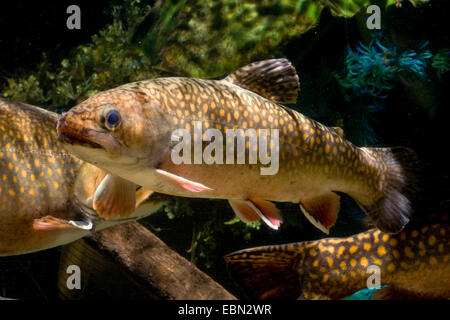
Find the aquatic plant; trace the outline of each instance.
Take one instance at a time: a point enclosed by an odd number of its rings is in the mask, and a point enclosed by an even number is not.
[[[136,6],[134,1],[128,1],[121,7],[114,7],[112,13],[114,19],[112,24],[108,25],[97,34],[93,36],[91,42],[77,47],[73,50],[71,55],[58,63],[50,61],[45,53],[41,62],[33,74],[20,77],[7,79],[8,85],[1,91],[1,96],[13,100],[22,101],[46,107],[51,110],[61,111],[103,90],[125,83],[153,77],[157,74],[152,68],[152,64],[147,60],[139,49],[127,43],[129,31],[126,25],[131,25],[149,8],[145,6]],[[121,17],[122,11],[126,11],[126,18]]]
[[[324,8],[329,8],[334,16],[351,17],[363,8],[373,4],[379,4],[379,1],[361,0],[324,0],[320,1],[308,0],[280,0],[244,1],[240,0],[202,1],[170,0],[172,1],[157,1],[145,18],[136,27],[131,39],[141,47],[150,60],[157,62],[161,68],[180,74],[196,77],[214,77],[228,73],[239,67],[269,54],[274,55],[287,41],[304,33],[316,25]],[[386,0],[384,5],[400,4],[401,0]],[[429,0],[415,1],[423,3]]]
[[[353,49],[349,47],[345,60],[345,70],[342,76],[336,74],[336,78],[341,86],[347,90],[347,99],[355,96],[368,95],[378,98],[385,98],[386,91],[392,89],[401,76],[403,79],[418,78],[425,81],[429,76],[427,70],[429,66],[435,69],[439,77],[450,68],[449,50],[443,49],[433,55],[430,50],[426,49],[429,43],[426,43],[417,50],[402,50],[397,46],[391,43],[387,45],[383,45],[380,40],[375,40],[367,46],[361,43]],[[352,93],[348,93],[349,89]]]

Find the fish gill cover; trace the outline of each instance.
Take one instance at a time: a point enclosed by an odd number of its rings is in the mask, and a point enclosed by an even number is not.
[[[437,149],[429,150],[425,138],[441,136],[444,131],[442,113],[445,105],[438,95],[445,93],[449,67],[448,41],[438,36],[432,21],[445,31],[445,18],[436,1],[318,1],[306,0],[260,1],[258,5],[251,1],[190,1],[186,0],[156,1],[129,0],[119,5],[113,0],[107,8],[113,21],[92,37],[91,41],[71,48],[69,54],[61,60],[51,60],[45,49],[38,67],[6,74],[4,84],[0,91],[2,97],[43,106],[51,110],[62,111],[101,91],[129,82],[171,74],[199,77],[220,77],[254,60],[284,56],[293,62],[300,76],[301,88],[299,99],[292,107],[327,125],[342,127],[347,138],[357,144],[404,144],[415,148],[428,165],[428,184],[443,186],[438,194],[431,192],[437,203],[447,197],[448,184],[436,182],[437,176],[448,176],[448,171],[442,171],[447,160]],[[224,201],[174,198],[164,207],[164,213],[151,217],[143,222],[174,248],[228,286],[232,286],[222,268],[222,256],[231,251],[258,244],[289,242],[324,237],[298,214],[296,206],[281,204],[284,220],[281,232],[274,234],[258,223],[238,224]],[[362,213],[352,201],[344,199],[340,220],[330,234],[337,236],[361,231]],[[370,32],[365,25],[367,5],[380,3],[384,18],[382,32]],[[399,118],[409,125],[399,135]],[[402,32],[402,23],[408,23],[408,32]],[[404,120],[404,114],[411,114]]]

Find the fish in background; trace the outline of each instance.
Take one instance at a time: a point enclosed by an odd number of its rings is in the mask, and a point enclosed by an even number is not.
[[[14,255],[38,251],[65,244],[83,237],[95,230],[100,230],[116,224],[146,216],[156,211],[164,203],[164,197],[154,194],[149,190],[142,188],[135,189],[129,194],[124,193],[109,182],[108,174],[102,170],[80,160],[71,154],[57,141],[56,126],[58,115],[40,108],[20,103],[0,99],[0,256]],[[123,206],[123,198],[133,197],[132,208]]]
[[[367,289],[367,280],[373,274],[369,267],[378,266],[381,287],[368,293],[367,290],[358,296],[370,295],[371,299],[450,299],[450,223],[448,213],[414,220],[399,234],[387,234],[375,228],[347,238],[325,238],[320,240],[252,248],[238,251],[225,256],[226,265],[230,275],[249,297],[257,299],[344,299],[353,299],[358,297],[347,297],[357,291]]]
[[[120,177],[154,191],[176,196],[227,199],[236,215],[244,222],[262,220],[271,228],[278,229],[282,221],[279,211],[272,201],[298,203],[309,221],[325,233],[335,224],[340,205],[340,197],[335,191],[346,193],[358,203],[379,229],[391,233],[399,232],[409,221],[412,209],[411,205],[413,174],[417,159],[410,149],[400,147],[388,148],[373,148],[357,147],[343,137],[342,130],[325,126],[279,103],[296,103],[300,80],[294,68],[287,59],[272,59],[248,64],[221,80],[210,80],[176,77],[133,82],[98,94],[72,108],[59,119],[57,133],[68,150],[78,157]],[[185,137],[176,135],[181,130],[186,130],[194,141],[189,147],[189,161],[196,152],[195,140],[203,144],[200,151],[203,156],[209,152],[213,160],[175,163],[172,156],[181,152],[174,141]],[[227,160],[224,151],[229,144],[216,141],[235,129],[237,140],[241,137],[241,148]],[[250,144],[251,138],[262,139],[265,128],[270,139],[265,148],[256,149]],[[245,159],[238,163],[229,160]]]

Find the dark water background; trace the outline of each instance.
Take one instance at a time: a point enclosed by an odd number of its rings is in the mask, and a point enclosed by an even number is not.
[[[450,200],[450,142],[448,110],[449,92],[449,75],[447,71],[439,81],[433,78],[429,80],[397,85],[382,102],[383,108],[372,116],[371,126],[376,135],[374,144],[408,146],[416,151],[422,163],[419,193],[416,204],[417,214],[441,211]],[[66,17],[65,10],[72,1],[18,3],[9,1],[0,3],[0,86],[5,85],[6,78],[18,73],[36,68],[44,51],[51,60],[59,61],[78,45],[87,41],[104,26],[111,22],[110,8],[119,1],[76,1],[80,7],[88,6],[90,10],[82,10],[82,30],[70,31],[65,28]],[[357,44],[362,38],[354,19],[335,18],[326,9],[322,14],[318,26],[285,44],[278,50],[295,64],[301,80],[301,92],[297,106],[302,112],[327,125],[335,125],[329,117],[330,109],[334,108],[344,114],[344,126],[348,138],[352,141],[360,139],[353,109],[346,111],[342,99],[337,94],[336,83],[326,80],[331,77],[328,70],[341,68],[345,49],[349,44]],[[29,299],[57,299],[56,280],[60,250],[56,248],[42,252],[16,257],[0,258],[0,295]],[[427,40],[433,48],[450,48],[448,35],[450,7],[449,1],[431,1],[429,5],[417,9],[405,3],[402,11],[390,12],[387,21],[396,43],[407,46]],[[217,256],[250,246],[308,240],[320,238],[322,234],[300,217],[301,229],[287,226],[282,233],[274,233],[265,229],[254,235],[250,241],[228,238],[216,246]],[[186,229],[186,224],[195,223],[195,218],[187,218],[183,223],[175,224],[163,215],[157,215],[146,220],[145,224],[158,227],[162,230],[156,234],[172,247],[185,255],[191,240],[191,231]],[[332,232],[332,236],[343,236],[360,231],[363,216],[350,199],[343,199],[345,212],[341,211],[339,220]],[[234,293],[240,293],[228,278],[222,263],[205,270]],[[193,200],[196,205],[207,211],[212,202]],[[299,207],[282,203],[281,210],[295,212]]]

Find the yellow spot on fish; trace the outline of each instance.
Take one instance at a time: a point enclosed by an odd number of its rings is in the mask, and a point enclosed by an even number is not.
[[[329,278],[329,275],[328,274],[324,274],[323,277],[322,281],[325,282],[327,282]]]
[[[396,246],[398,242],[397,239],[393,238],[391,238],[389,242],[390,246]]]
[[[9,191],[8,191],[10,196],[14,196],[15,195],[15,191],[11,189],[9,189]]]
[[[346,270],[347,266],[345,262],[346,261],[343,261],[340,263],[340,267],[342,270]]]
[[[319,263],[319,260],[314,260],[313,265],[315,267],[317,267]]]
[[[328,264],[330,268],[333,266],[333,259],[330,257],[325,258],[327,259]]]
[[[34,162],[35,167],[39,167],[40,165],[40,164],[39,160],[35,159]]]
[[[364,250],[369,251],[371,248],[371,244],[367,242],[363,245]]]
[[[384,234],[382,237],[382,241],[385,242],[387,242],[389,239],[389,235],[388,234]]]
[[[8,163],[8,167],[11,171],[13,168],[13,167],[12,163]]]
[[[377,248],[377,252],[379,256],[382,256],[386,254],[386,248],[384,246],[380,246]]]
[[[437,259],[435,257],[431,256],[429,259],[430,264],[433,265],[437,264]]]
[[[350,247],[349,252],[350,254],[354,254],[357,250],[359,248],[355,245],[354,245]]]
[[[387,269],[389,272],[393,272],[395,269],[395,265],[394,263],[390,263],[387,267]]]
[[[431,235],[428,240],[428,244],[431,246],[435,245],[437,240],[436,241],[436,237],[433,235]]]
[[[409,258],[414,258],[414,254],[410,247],[406,246],[408,247],[405,247],[404,251],[406,256]]]
[[[411,236],[414,238],[418,236],[419,234],[420,233],[416,230],[414,230],[411,232]]]
[[[311,249],[309,252],[310,255],[312,256],[316,256],[317,255],[317,251],[315,249]]]
[[[398,250],[394,249],[392,252],[393,255],[397,260],[400,256],[400,254]]]
[[[363,257],[360,259],[360,262],[361,266],[366,267],[368,266],[368,262],[367,258]]]
[[[338,249],[337,253],[337,257],[339,258],[345,250],[345,247],[344,246],[340,246]]]
[[[59,184],[55,181],[53,184],[55,190],[57,190],[59,188]]]

